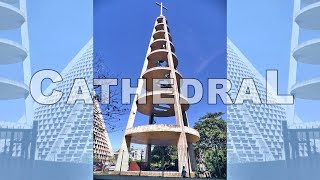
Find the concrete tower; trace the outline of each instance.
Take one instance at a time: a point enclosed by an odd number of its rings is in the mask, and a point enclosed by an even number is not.
[[[31,102],[31,98],[29,94],[29,89],[27,85],[30,81],[31,74],[29,52],[29,45],[28,28],[26,6],[26,0],[0,0],[0,30],[12,30],[19,29],[21,36],[21,42],[16,42],[11,40],[0,38],[0,65],[12,64],[19,63],[23,63],[23,72],[20,74],[24,76],[24,82],[16,82],[16,81],[0,77],[0,87],[1,91],[0,96],[0,100],[8,100],[19,99],[24,98],[27,104]],[[19,121],[19,125],[16,123],[11,125],[16,126],[14,125],[22,126],[31,126],[32,122],[30,118],[32,118],[32,109],[31,105],[26,105],[26,112],[24,116]],[[17,71],[19,70],[12,69],[12,71]]]
[[[289,71],[288,90],[296,99],[302,99],[310,101],[320,101],[320,77],[314,77],[311,79],[297,80],[300,73],[301,74],[308,74],[307,70],[298,71],[298,65],[309,64],[315,67],[319,67],[320,63],[320,39],[315,36],[319,36],[320,24],[319,18],[320,14],[320,0],[294,0],[294,7],[293,11],[291,43],[291,51]],[[310,129],[319,127],[320,122],[316,120],[319,117],[314,117],[315,121],[300,119],[301,115],[296,112],[296,104],[289,109],[288,127],[294,129]],[[310,145],[315,148],[319,148],[319,142],[311,140],[312,134],[306,133],[304,137],[306,143],[297,143],[299,144],[296,149],[298,149],[298,156],[308,156],[310,153]],[[317,34],[313,33],[318,30]]]
[[[195,163],[192,143],[199,141],[199,133],[195,130],[189,127],[186,112],[189,107],[187,100],[180,93],[180,80],[183,78],[177,69],[178,59],[175,53],[175,49],[172,40],[166,18],[162,13],[162,9],[166,9],[162,4],[157,3],[160,7],[161,11],[160,16],[156,19],[142,71],[140,78],[147,80],[145,82],[139,81],[137,91],[132,106],[127,125],[117,160],[116,171],[128,171],[130,143],[147,144],[146,153],[146,160],[150,166],[151,150],[151,145],[177,146],[178,154],[178,171],[181,172],[184,165],[187,172],[191,172],[195,170]],[[149,117],[149,124],[140,126],[133,127],[137,111]],[[154,117],[175,117],[176,125],[160,124],[155,124]],[[163,102],[163,98],[167,98],[167,102]]]
[[[320,24],[319,20],[320,12],[320,4],[319,0],[295,0],[294,3],[292,32],[291,47],[291,53],[289,75],[289,80],[288,87],[289,93],[293,94],[295,98],[311,100],[320,100],[320,93],[319,95],[320,88],[320,81],[319,77],[299,82],[297,82],[297,67],[298,63],[310,64],[315,65],[320,65],[320,38],[308,40],[304,42],[300,42],[303,36],[308,34],[300,34],[303,33],[308,33],[305,31],[301,31],[301,29],[314,30],[320,30]],[[290,112],[289,123],[294,123],[299,122],[299,118],[295,113],[294,106]]]

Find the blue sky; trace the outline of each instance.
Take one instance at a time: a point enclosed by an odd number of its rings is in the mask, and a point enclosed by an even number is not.
[[[275,0],[253,1],[248,0],[244,1],[232,0],[228,0],[228,36],[234,43],[244,54],[265,78],[265,69],[279,69],[279,93],[287,93],[288,80],[291,36],[293,9],[293,0]],[[320,103],[316,101],[314,101],[295,99],[296,109],[298,114],[303,121],[315,121],[319,114],[315,111],[315,107],[319,107]],[[319,66],[303,64],[299,64],[298,67],[297,81],[307,80],[316,77],[320,76]],[[320,33],[315,31],[305,30],[300,31],[301,35],[299,41],[303,42],[315,37],[320,37]]]
[[[225,46],[226,38],[226,5],[224,0],[217,0],[215,1],[205,0],[198,2],[188,0],[183,1],[163,1],[164,5],[169,9],[163,12],[168,21],[179,62],[178,69],[182,74],[184,78],[197,78],[201,80],[206,88],[207,86],[207,78],[226,78],[226,72]],[[111,72],[117,74],[121,77],[128,77],[135,81],[139,78],[151,35],[154,23],[160,12],[160,8],[155,5],[155,1],[136,1],[94,0],[94,42],[95,52],[102,56]],[[207,95],[200,103],[191,106],[188,112],[189,122],[191,126],[202,116],[207,112],[215,112],[219,111],[226,112],[226,107],[223,105],[207,105]],[[120,131],[109,134],[114,150],[119,148],[124,131]],[[141,115],[137,115],[135,125],[145,124],[148,117]],[[119,125],[124,129],[127,122],[127,116],[123,116]],[[161,121],[168,123],[174,121],[174,118]]]
[[[275,0],[261,1],[252,1],[246,0],[240,2],[236,0],[228,0],[228,36],[234,43],[245,55],[263,76],[265,76],[265,70],[269,68],[270,69],[279,68],[279,79],[281,86],[280,92],[286,92],[287,90],[288,70],[291,34],[292,6],[292,0],[284,0],[280,2]]]
[[[33,73],[42,69],[53,69],[59,72],[64,68],[77,53],[89,40],[92,36],[93,21],[92,12],[92,1],[83,1],[75,6],[75,1],[66,1],[62,0],[48,1],[28,0],[27,5],[29,25],[30,54],[31,60],[31,68]],[[24,102],[21,98],[20,100],[0,101],[0,111],[1,115],[0,120],[17,121],[24,113]],[[0,76],[16,80],[23,81],[22,64],[14,64],[10,65],[0,66]],[[0,38],[5,38],[15,40],[20,42],[20,35],[18,30],[11,31],[0,31]]]

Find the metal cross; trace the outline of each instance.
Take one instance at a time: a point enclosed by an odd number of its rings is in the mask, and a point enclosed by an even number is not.
[[[163,6],[162,2],[160,3],[156,2],[157,5],[160,6],[160,14],[162,17],[163,13],[163,9],[169,10],[164,6]]]

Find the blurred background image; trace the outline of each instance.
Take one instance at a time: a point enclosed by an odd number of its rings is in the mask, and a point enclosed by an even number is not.
[[[74,79],[82,77],[87,79],[89,83],[92,82],[93,72],[92,66],[93,62],[92,31],[92,2],[86,1],[79,3],[75,1],[59,1],[7,0],[0,2],[0,87],[1,91],[0,104],[0,179],[92,179],[92,137],[93,107],[80,102],[73,105],[66,105],[66,100]],[[49,96],[54,88],[61,91],[65,94],[59,102],[53,105],[42,105],[35,102],[31,97],[29,88],[30,80],[34,73],[44,69],[51,69],[60,73],[64,81],[57,83],[53,83],[49,80],[44,80],[42,84],[42,91]]]

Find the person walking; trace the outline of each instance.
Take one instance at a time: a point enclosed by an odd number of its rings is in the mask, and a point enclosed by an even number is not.
[[[183,174],[181,174],[183,178],[186,178],[186,175],[187,173],[185,169],[185,166],[183,166],[182,173]]]

